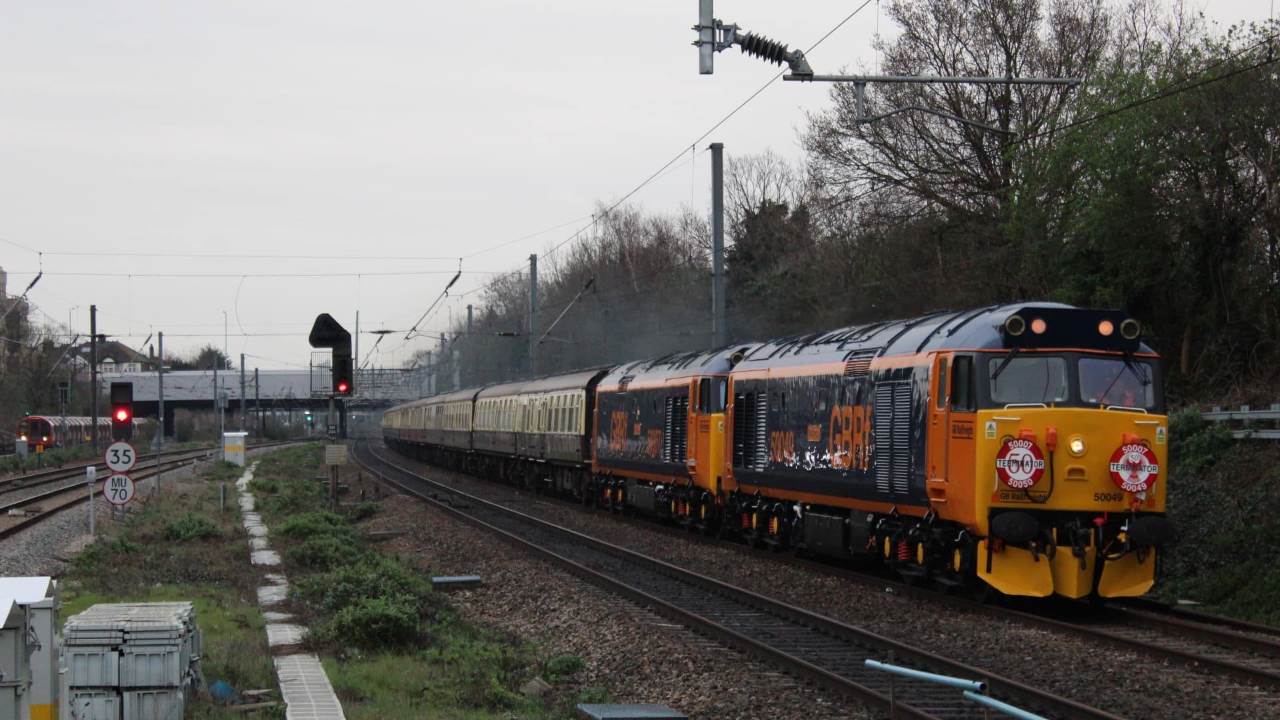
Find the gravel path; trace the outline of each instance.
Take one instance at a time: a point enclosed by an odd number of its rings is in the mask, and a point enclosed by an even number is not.
[[[401,464],[417,466],[434,479],[446,481],[463,490],[663,560],[790,603],[1027,683],[1130,718],[1169,718],[1280,717],[1276,693],[1194,671],[1184,667],[1041,628],[1025,626],[896,595],[775,561],[762,553],[697,543],[637,524],[622,523],[604,513],[519,492],[511,488],[399,458]]]
[[[696,718],[773,718],[784,720],[874,717],[864,708],[802,684],[731,649],[701,637],[641,607],[607,593],[540,560],[528,557],[495,537],[412,498],[393,494],[380,502],[381,511],[363,526],[369,530],[411,530],[382,545],[431,574],[480,574],[484,580],[480,588],[450,593],[451,604],[467,619],[537,644],[544,658],[573,653],[586,662],[569,691],[571,696],[584,687],[604,687],[615,701],[665,703]]]

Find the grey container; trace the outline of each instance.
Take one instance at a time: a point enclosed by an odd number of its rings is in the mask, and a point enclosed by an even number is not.
[[[63,646],[63,662],[67,672],[67,683],[74,688],[115,687],[119,682],[119,672],[120,654],[115,648],[86,646]]]
[[[183,683],[189,663],[189,653],[177,646],[157,647],[146,646],[138,647],[131,644],[125,647],[120,656],[120,667],[119,686],[123,688],[158,687],[177,687]],[[188,662],[183,662],[184,656]]]
[[[121,720],[121,698],[115,690],[82,690],[72,688],[65,695],[69,713],[68,717],[77,720]]]
[[[182,720],[185,708],[184,692],[179,688],[162,689],[130,690],[122,692],[123,700],[123,720]]]

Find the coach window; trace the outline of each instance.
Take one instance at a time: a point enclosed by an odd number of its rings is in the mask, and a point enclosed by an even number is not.
[[[956,356],[952,364],[951,381],[951,406],[954,411],[975,411],[975,399],[976,393],[974,389],[975,380],[973,370],[973,358],[969,356]]]

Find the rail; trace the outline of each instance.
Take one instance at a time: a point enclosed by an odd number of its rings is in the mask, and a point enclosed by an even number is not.
[[[828,689],[885,708],[889,707],[888,680],[862,663],[870,655],[892,652],[899,658],[928,671],[984,677],[991,693],[1048,710],[1053,717],[1115,718],[1109,713],[1032,687],[826,617],[620,547],[465,492],[411,470],[372,450],[367,443],[356,443],[354,460],[383,482],[544,557],[588,581],[647,606],[696,631]],[[935,718],[982,718],[982,711],[950,691],[916,679],[902,679],[912,703],[895,702],[898,717]]]

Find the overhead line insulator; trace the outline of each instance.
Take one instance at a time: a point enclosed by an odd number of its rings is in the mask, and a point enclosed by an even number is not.
[[[738,42],[743,53],[749,54],[779,65],[789,60],[789,53],[786,45],[763,36],[752,33],[746,33],[738,38]]]

